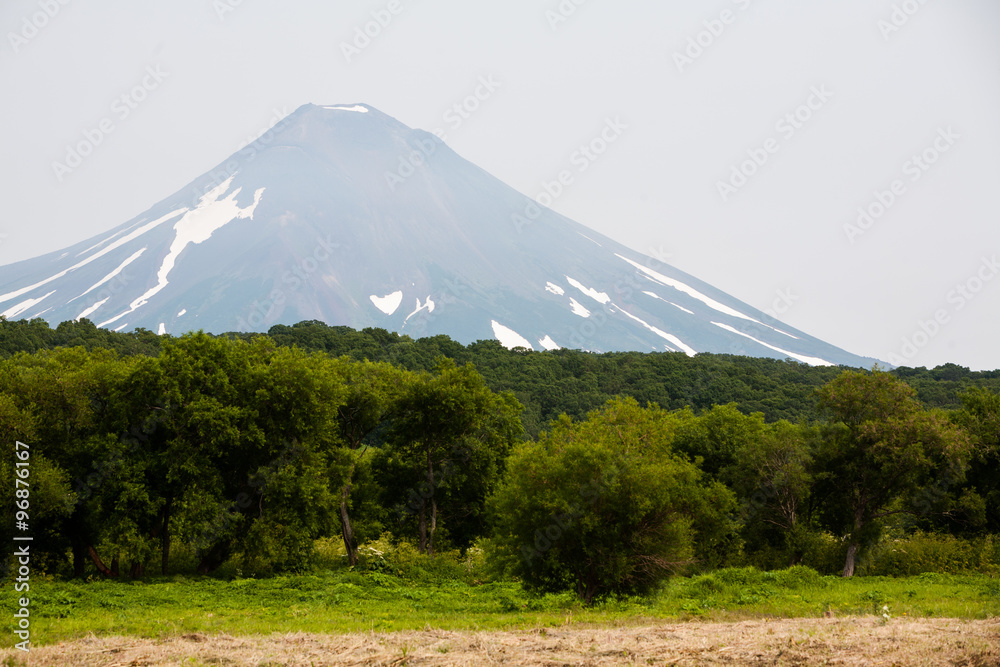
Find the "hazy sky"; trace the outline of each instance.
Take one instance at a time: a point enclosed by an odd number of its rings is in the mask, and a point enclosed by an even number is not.
[[[132,218],[218,164],[282,115],[305,103],[368,103],[411,126],[443,131],[451,148],[525,194],[536,196],[565,169],[574,179],[551,207],[643,253],[654,255],[799,328],[852,352],[918,367],[952,362],[978,369],[1000,369],[1000,3],[993,0],[720,0],[698,2],[581,0],[478,2],[451,0],[383,0],[368,2],[229,0],[126,1],[6,0],[0,6],[0,133],[2,201],[0,263],[5,264],[68,246]],[[597,140],[608,121],[625,126],[620,139],[605,147]],[[579,148],[593,143],[595,152],[586,158]]]

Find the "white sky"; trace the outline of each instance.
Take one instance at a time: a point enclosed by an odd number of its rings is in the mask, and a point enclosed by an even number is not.
[[[991,262],[1000,252],[1000,8],[996,0],[720,0],[697,2],[574,0],[479,2],[440,0],[349,2],[238,0],[125,1],[6,0],[0,7],[0,184],[0,263],[6,264],[67,246],[130,219],[216,165],[276,119],[303,103],[368,103],[414,127],[446,130],[448,143],[462,155],[531,197],[566,169],[574,178],[552,208],[641,252],[657,256],[763,310],[775,307],[783,321],[852,352],[921,367],[953,362],[979,369],[1000,369],[1000,269]],[[765,143],[774,151],[744,186],[723,201],[716,184]],[[898,179],[902,188],[887,212],[851,243],[844,228]],[[610,118],[627,125],[619,139],[581,173],[573,153],[597,136]],[[102,122],[114,129],[60,181],[52,166]],[[379,11],[398,10],[376,38],[349,62],[340,48]],[[476,90],[481,76],[500,84],[458,128],[444,115]],[[813,88],[830,92],[794,131],[777,123],[807,102]],[[951,128],[951,140],[926,172],[907,164]],[[700,35],[707,48],[681,71],[674,56]],[[146,81],[132,110],[118,99]],[[888,34],[895,8],[897,22],[906,24]],[[556,23],[560,5],[571,15]]]

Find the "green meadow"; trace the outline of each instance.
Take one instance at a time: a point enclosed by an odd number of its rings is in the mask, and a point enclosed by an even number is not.
[[[459,576],[424,576],[417,579],[374,571],[329,570],[307,575],[263,578],[164,577],[138,581],[31,581],[32,643],[42,645],[88,636],[124,635],[155,638],[195,633],[262,634],[297,632],[326,633],[436,629],[461,630],[513,630],[579,624],[628,625],[664,619],[728,621],[766,617],[872,616],[894,618],[930,618],[986,619],[1000,616],[1000,579],[986,575],[925,574],[908,577],[824,577],[800,565],[784,571],[764,572],[751,568],[729,568],[698,576],[670,578],[656,594],[643,598],[604,599],[583,607],[572,593],[538,595],[525,592],[517,582],[478,583],[471,571]],[[4,608],[13,609],[16,594],[9,585],[2,592]],[[13,646],[13,625],[8,621],[3,646]]]

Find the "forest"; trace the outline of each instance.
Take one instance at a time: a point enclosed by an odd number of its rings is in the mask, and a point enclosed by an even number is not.
[[[32,536],[33,562],[47,573],[68,577],[136,578],[189,570],[208,575],[232,563],[256,573],[302,573],[315,566],[319,545],[335,543],[347,567],[364,567],[368,544],[409,544],[422,555],[483,553],[493,571],[539,591],[572,590],[585,603],[603,595],[644,595],[669,575],[748,565],[770,570],[799,564],[846,576],[873,571],[902,575],[941,568],[993,572],[1000,568],[1000,476],[1000,372],[973,372],[958,366],[890,370],[811,367],[790,361],[703,354],[506,350],[494,340],[463,345],[443,336],[415,340],[376,328],[359,331],[309,321],[259,334],[159,336],[147,331],[112,333],[83,320],[51,328],[43,321],[0,321],[0,435],[12,453],[0,460],[0,491],[5,499],[2,535],[9,543],[23,518]],[[19,473],[16,441],[30,449],[30,476]],[[31,486],[22,496],[15,481],[20,474]],[[905,558],[891,546],[906,542]]]

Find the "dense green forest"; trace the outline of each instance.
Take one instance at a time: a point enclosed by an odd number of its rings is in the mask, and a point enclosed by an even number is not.
[[[899,538],[924,555],[897,564],[901,571],[940,564],[983,570],[1000,566],[995,535],[1000,532],[1000,372],[972,372],[959,366],[881,371],[811,367],[793,362],[719,355],[509,351],[493,340],[462,345],[443,336],[418,340],[377,329],[358,331],[311,322],[272,328],[268,336],[191,334],[178,338],[101,330],[84,320],[52,329],[42,321],[0,322],[0,436],[13,454],[0,460],[0,491],[5,499],[2,535],[10,542],[20,520],[33,537],[34,562],[53,574],[138,577],[188,566],[206,574],[235,561],[259,573],[309,570],[319,540],[336,539],[351,567],[364,560],[363,545],[391,534],[429,557],[451,550],[484,549],[499,576],[511,576],[538,590],[574,590],[585,602],[604,594],[644,594],[666,574],[745,564],[776,568],[798,563],[850,576]]]
[[[572,350],[544,352],[509,351],[494,339],[463,345],[443,335],[415,340],[380,329],[355,330],[308,320],[292,326],[276,325],[267,333],[277,344],[359,360],[390,363],[412,371],[431,371],[442,356],[462,365],[472,363],[494,392],[511,391],[524,406],[522,421],[528,437],[535,437],[546,425],[564,413],[579,419],[617,395],[631,396],[641,403],[654,402],[666,409],[689,407],[698,411],[735,402],[743,413],[762,412],[766,421],[820,419],[814,391],[838,375],[842,368],[814,367],[796,362],[718,354],[645,353],[631,352],[595,354]],[[72,346],[112,350],[122,356],[159,354],[162,337],[143,329],[122,334],[98,328],[89,321],[65,322],[53,329],[42,319],[9,322],[0,317],[0,359],[17,353]],[[912,387],[925,407],[953,410],[961,407],[960,394],[974,387],[1000,391],[1000,371],[974,372],[952,363],[930,370],[923,368],[897,368],[890,372]],[[231,334],[226,338],[250,340],[254,334]]]

